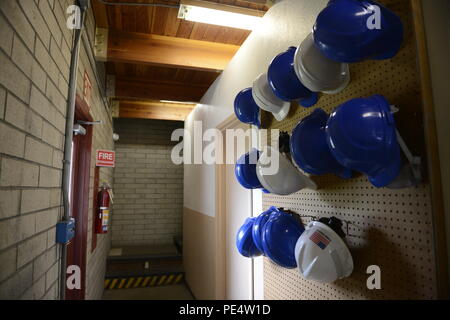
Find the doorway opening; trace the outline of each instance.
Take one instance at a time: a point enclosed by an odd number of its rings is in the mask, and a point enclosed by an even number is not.
[[[103,300],[128,299],[164,299],[171,295],[173,299],[193,299],[184,282],[183,245],[182,237],[183,225],[183,190],[184,166],[173,163],[170,153],[177,142],[170,140],[173,131],[184,128],[184,122],[164,120],[131,118],[114,118],[114,130],[121,138],[115,143],[116,157],[116,166],[114,172],[114,211],[112,215],[112,245],[107,261]]]
[[[67,261],[66,268],[72,265],[79,266],[81,273],[81,288],[69,290],[66,286],[66,300],[84,300],[86,292],[86,263],[87,245],[88,223],[90,170],[91,166],[92,140],[93,132],[92,126],[85,126],[86,134],[74,135],[72,143],[73,145],[72,154],[70,199],[71,215],[75,220],[76,223],[75,236],[67,246]],[[89,111],[89,107],[78,95],[76,99],[75,118],[75,124],[81,121],[89,122],[93,121]]]
[[[262,208],[262,192],[258,190],[251,190],[245,189],[237,182],[234,172],[234,165],[224,164],[216,164],[216,268],[216,299],[245,300],[263,299],[263,258],[250,259],[240,256],[235,245],[235,239],[237,231],[247,218],[261,214]],[[242,124],[234,115],[222,123],[218,128],[222,132],[222,136],[226,137],[226,129],[250,129],[250,125]],[[246,151],[250,151],[251,147],[258,147],[259,138],[250,136],[246,144]],[[222,152],[223,158],[227,159],[225,146]],[[236,157],[241,157],[233,150]],[[227,140],[222,145],[227,146]]]

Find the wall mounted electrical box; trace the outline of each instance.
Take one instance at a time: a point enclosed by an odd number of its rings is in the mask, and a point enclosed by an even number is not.
[[[75,234],[75,220],[76,219],[72,218],[68,221],[63,221],[58,223],[56,227],[56,242],[62,244],[67,244],[74,238]]]

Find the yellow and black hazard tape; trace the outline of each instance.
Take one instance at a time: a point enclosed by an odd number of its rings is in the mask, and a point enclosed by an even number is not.
[[[147,276],[121,277],[107,278],[104,283],[104,288],[108,290],[117,289],[124,289],[141,288],[163,286],[171,285],[175,285],[181,283],[184,279],[184,273],[174,273],[172,274],[155,275]]]

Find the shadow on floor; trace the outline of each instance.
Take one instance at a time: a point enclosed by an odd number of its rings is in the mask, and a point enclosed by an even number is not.
[[[194,300],[189,290],[184,283],[178,285],[166,286],[146,288],[126,289],[114,290],[104,290],[103,300]]]

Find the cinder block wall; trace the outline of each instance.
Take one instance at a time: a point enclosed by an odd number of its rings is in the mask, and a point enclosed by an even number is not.
[[[57,299],[59,295],[60,248],[55,242],[55,226],[62,216],[61,183],[66,109],[68,90],[70,55],[72,43],[72,31],[66,28],[66,9],[74,1],[36,0],[1,0],[0,5],[0,290],[0,299]],[[77,91],[81,93],[84,70],[88,72],[93,84],[92,113],[95,120],[102,120],[104,124],[94,129],[93,148],[113,148],[111,116],[101,97],[94,73],[97,68],[88,61],[87,51],[92,49],[82,46]],[[97,248],[92,254],[88,243],[87,264],[87,299],[101,298],[106,255],[110,244],[109,236],[101,236],[98,240]],[[92,44],[94,32],[94,17],[90,11],[87,20],[87,35]],[[112,181],[112,170],[102,170],[102,180]],[[91,197],[93,193],[93,161],[91,171]],[[91,219],[92,206],[88,214]],[[88,239],[92,237],[90,227]]]
[[[114,212],[112,219],[112,246],[150,244],[166,244],[172,243],[174,235],[181,235],[182,229],[183,181],[183,166],[174,165],[171,159],[171,153],[174,143],[170,141],[172,131],[183,126],[182,122],[159,121],[153,120],[115,119],[115,129],[120,135],[120,141],[116,145],[117,163],[114,174],[115,187]]]

